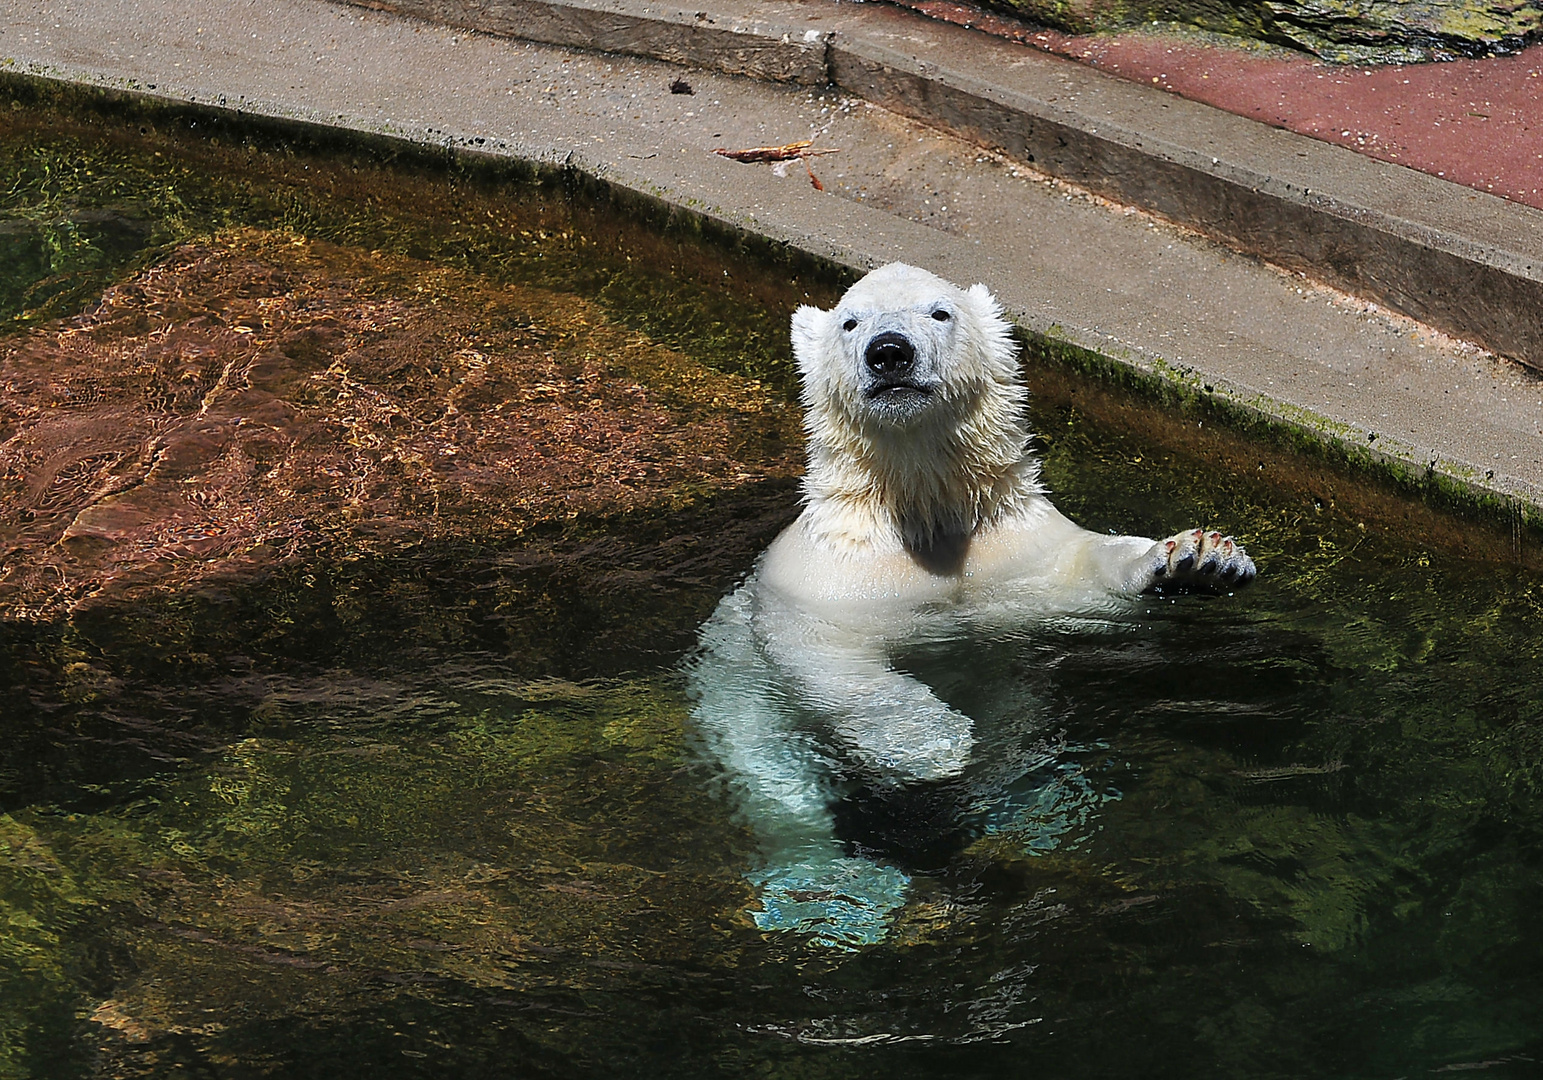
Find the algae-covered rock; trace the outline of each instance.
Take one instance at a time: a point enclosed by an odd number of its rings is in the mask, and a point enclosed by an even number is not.
[[[1265,37],[1298,46],[1332,61],[1352,63],[1384,63],[1501,54],[1515,51],[1543,31],[1543,5],[1473,0],[1296,0],[1268,0],[1262,6]]]
[[[328,544],[343,554],[402,549],[427,541],[516,539],[533,527],[666,506],[691,493],[793,473],[794,414],[779,397],[757,381],[715,371],[614,322],[599,306],[571,294],[481,280],[409,259],[363,253],[290,234],[246,230],[179,247],[143,273],[110,289],[85,315],[0,343],[0,376],[9,390],[0,406],[0,604],[36,618],[118,599],[133,589],[169,589],[273,567]]]
[[[94,972],[78,937],[96,905],[34,829],[8,815],[0,814],[0,1077],[15,1078],[46,1074],[51,1069],[73,1071],[84,1056],[73,1044],[75,1016],[83,1001],[81,984]]]
[[[987,0],[986,6],[1077,33],[1106,31],[1153,21],[1186,24],[1221,33],[1264,40],[1304,49],[1330,61],[1351,63],[1392,63],[1512,53],[1543,32],[1543,6],[1532,0],[1300,0],[996,0]]]
[[[283,1059],[288,1048],[251,1046],[252,1031],[296,1014],[394,1008],[390,999],[610,994],[630,985],[645,993],[656,972],[731,964],[746,932],[738,915],[748,896],[735,867],[749,843],[686,765],[680,695],[660,680],[586,685],[469,679],[429,690],[382,683],[343,697],[320,683],[295,683],[273,696],[268,718],[287,713],[281,733],[244,739],[157,789],[153,798],[111,814],[35,818],[65,860],[86,877],[78,887],[52,854],[19,825],[0,825],[60,881],[40,904],[38,961],[20,974],[59,994],[70,986],[58,967],[60,904],[88,902],[113,912],[111,936],[120,978],[89,1011],[106,1050],[116,1058],[181,1035],[202,1044],[200,1056]],[[556,1050],[573,1053],[572,1031],[556,1039]],[[540,1009],[525,1030],[542,1040]]]

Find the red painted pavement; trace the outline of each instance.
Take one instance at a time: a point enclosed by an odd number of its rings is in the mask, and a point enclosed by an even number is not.
[[[1030,44],[1129,79],[1154,84],[1182,96],[1520,202],[1543,209],[1543,43],[1512,56],[1411,65],[1367,67],[1334,65],[1283,50],[1216,44],[1214,34],[1195,40],[1171,31],[1075,36],[1031,26],[946,0],[898,0],[924,14]]]

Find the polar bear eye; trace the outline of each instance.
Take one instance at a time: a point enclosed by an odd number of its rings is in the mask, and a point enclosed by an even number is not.
[[[951,317],[950,313],[943,309],[938,309],[933,311],[931,317],[936,320],[941,322],[948,321]]]
[[[857,320],[853,318],[848,318],[843,324],[843,330],[849,332],[855,329],[858,324]]]

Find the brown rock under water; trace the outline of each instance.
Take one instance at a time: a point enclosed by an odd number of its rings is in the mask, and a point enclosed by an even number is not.
[[[0,607],[13,617],[56,617],[89,603],[250,573],[332,545],[342,554],[389,550],[429,539],[516,539],[533,525],[663,506],[695,489],[796,472],[794,412],[759,382],[714,371],[615,323],[595,304],[570,294],[499,284],[401,257],[356,251],[287,234],[245,230],[186,245],[106,295],[86,314],[0,344]]]

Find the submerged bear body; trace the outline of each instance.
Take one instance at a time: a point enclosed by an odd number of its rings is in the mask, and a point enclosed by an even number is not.
[[[1231,588],[1254,578],[1254,563],[1233,539],[1196,528],[1163,540],[1098,534],[1079,528],[1053,507],[1040,482],[1010,328],[985,286],[960,289],[920,269],[894,263],[865,276],[830,312],[804,306],[793,316],[793,344],[801,379],[808,452],[804,512],[772,544],[753,573],[705,625],[690,673],[698,728],[735,789],[743,814],[761,837],[767,863],[758,874],[761,926],[802,928],[833,942],[858,943],[882,936],[886,913],[903,902],[907,878],[900,869],[849,853],[836,828],[836,807],[855,787],[898,796],[980,775],[1003,775],[1003,763],[974,760],[975,722],[892,662],[897,652],[924,640],[949,640],[986,627],[1113,610],[1153,587]]]

